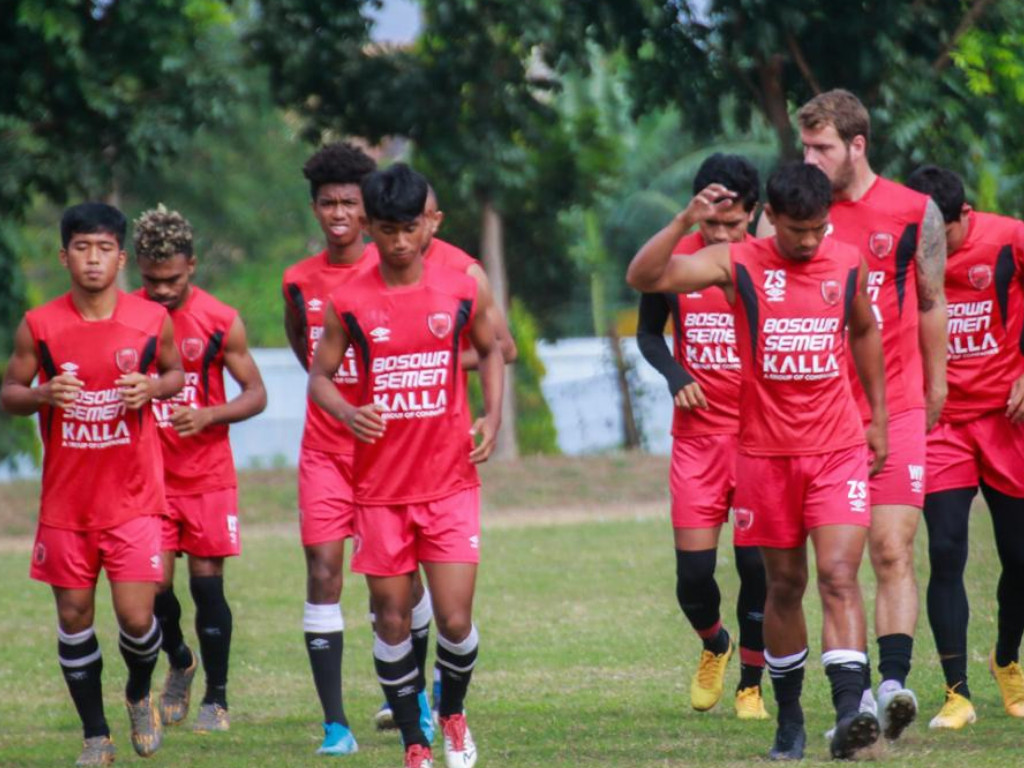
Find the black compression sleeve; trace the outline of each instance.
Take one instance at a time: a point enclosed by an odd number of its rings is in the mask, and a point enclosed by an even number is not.
[[[675,360],[664,338],[664,328],[669,315],[669,303],[663,294],[646,294],[641,295],[639,310],[637,336],[638,346],[644,358],[666,379],[670,393],[673,397],[681,389],[694,381],[693,377]]]

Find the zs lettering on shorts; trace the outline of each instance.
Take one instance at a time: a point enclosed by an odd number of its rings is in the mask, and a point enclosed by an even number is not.
[[[848,485],[849,489],[848,496],[851,511],[859,513],[865,512],[867,508],[868,490],[866,481],[849,480]]]
[[[786,272],[782,269],[776,270],[765,270],[765,278],[764,287],[766,296],[768,302],[780,302],[785,300],[786,278]]]

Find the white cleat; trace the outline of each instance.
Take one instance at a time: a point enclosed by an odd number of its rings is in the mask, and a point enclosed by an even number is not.
[[[445,760],[447,768],[473,768],[477,760],[477,754],[476,747],[466,723],[464,714],[462,713],[440,718],[440,725],[443,735]]]
[[[882,734],[886,739],[892,741],[898,739],[905,729],[916,719],[918,708],[918,703],[915,695],[910,689],[895,687],[884,692],[880,689],[878,698],[879,722]]]

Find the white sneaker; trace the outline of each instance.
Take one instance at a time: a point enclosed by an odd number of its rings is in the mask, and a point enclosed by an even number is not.
[[[443,735],[445,760],[447,768],[473,768],[477,760],[477,754],[476,747],[466,723],[464,714],[462,713],[440,718],[440,725]]]
[[[878,718],[878,707],[875,698],[871,689],[864,689],[858,709],[860,713],[869,713]],[[835,725],[825,732],[824,736],[826,741],[831,742],[835,734],[836,730]]]
[[[918,703],[915,695],[911,690],[894,685],[885,690],[883,685],[879,690],[878,702],[879,714],[878,718],[883,736],[888,740],[897,740],[902,733],[917,717]]]

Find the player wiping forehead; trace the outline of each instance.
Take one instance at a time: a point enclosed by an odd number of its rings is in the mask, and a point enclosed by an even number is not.
[[[378,675],[406,747],[407,768],[432,766],[429,738],[422,729],[414,684],[421,673],[411,642],[413,577],[421,564],[430,582],[438,631],[437,659],[443,674],[439,715],[448,765],[469,768],[476,762],[476,749],[465,722],[463,703],[477,654],[478,634],[472,622],[472,604],[480,545],[479,480],[474,465],[490,456],[499,424],[504,364],[488,320],[477,304],[478,286],[468,275],[426,261],[421,250],[430,230],[423,212],[427,181],[402,163],[368,177],[363,187],[369,232],[380,253],[380,263],[331,294],[324,334],[310,369],[309,394],[328,414],[348,425],[357,440],[355,458],[358,547],[351,564],[354,571],[366,574],[376,619],[374,658]],[[459,359],[467,337],[477,351],[486,414],[471,424]],[[349,401],[331,385],[331,377],[351,345],[355,347],[362,389]]]
[[[766,213],[776,227],[775,237],[742,243],[709,245],[692,255],[671,255],[678,233],[672,224],[649,240],[631,262],[626,280],[638,290],[683,293],[719,286],[727,290],[736,314],[737,345],[742,365],[740,442],[734,508],[737,544],[762,547],[768,584],[764,624],[765,654],[778,705],[778,726],[770,759],[802,759],[806,739],[800,702],[808,639],[801,602],[808,580],[806,538],[814,543],[823,613],[823,665],[831,683],[837,729],[830,746],[833,757],[848,758],[876,740],[880,729],[874,715],[857,712],[865,669],[864,616],[857,576],[871,514],[867,508],[868,446],[873,452],[869,472],[878,473],[887,455],[884,373],[880,340],[871,312],[863,259],[854,248],[827,237],[831,196],[828,180],[819,170],[802,164],[781,167],[769,180]],[[852,356],[871,406],[872,418],[865,432],[845,372],[847,358]],[[706,216],[731,204],[729,190],[714,185],[697,196],[691,205]]]
[[[190,591],[196,603],[196,628],[207,684],[194,729],[201,732],[228,730],[227,681],[233,620],[223,585],[224,559],[241,554],[236,475],[228,435],[228,425],[250,418],[265,409],[266,394],[262,379],[248,348],[244,325],[237,311],[191,283],[196,264],[191,224],[179,213],[160,206],[142,214],[135,224],[134,245],[143,288],[138,294],[169,309],[185,369],[186,386],[173,400],[154,406],[161,440],[168,509],[163,519],[163,578],[154,608],[164,633],[163,649],[168,655],[169,667],[159,709],[165,725],[181,723],[188,713],[192,680],[199,661],[184,639],[180,624],[181,607],[173,588],[175,558],[185,552],[188,556]],[[229,401],[226,396],[223,374],[225,367],[240,387],[240,393]]]

